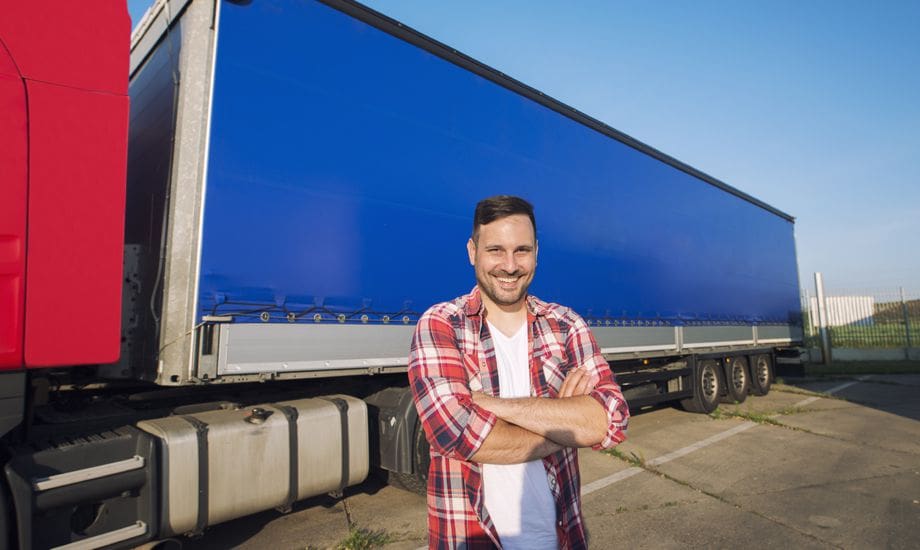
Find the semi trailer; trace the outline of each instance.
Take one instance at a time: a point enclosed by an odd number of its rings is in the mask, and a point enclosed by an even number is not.
[[[634,410],[673,401],[696,413],[769,392],[777,358],[794,352],[802,336],[792,217],[478,61],[352,0],[157,0],[131,34],[125,5],[101,0],[87,3],[4,3],[0,20],[0,173],[3,178],[0,205],[0,545],[23,548],[126,548],[178,535],[203,532],[208,526],[324,493],[338,494],[378,470],[402,487],[419,490],[427,477],[428,449],[404,376],[409,343],[416,319],[431,305],[467,292],[475,279],[464,258],[474,204],[488,195],[515,194],[528,198],[536,208],[541,259],[532,292],[572,307],[586,319]]]

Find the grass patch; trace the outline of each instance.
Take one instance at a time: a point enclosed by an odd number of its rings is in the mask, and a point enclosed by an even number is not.
[[[856,326],[852,325],[835,327],[828,327],[831,341],[835,347],[852,347],[856,348],[877,347],[905,347],[907,343],[907,335],[905,326],[901,317],[902,322],[879,322],[866,326]],[[917,342],[917,329],[920,319],[912,320],[911,330],[912,342]],[[900,310],[900,303],[896,309]]]
[[[364,528],[352,527],[349,532],[348,536],[336,545],[335,550],[368,550],[381,547],[393,541],[392,537],[384,530],[369,530]]]
[[[829,365],[817,364],[808,364],[804,365],[805,376],[850,375],[879,374],[920,374],[920,361],[855,361],[853,362],[833,362]]]

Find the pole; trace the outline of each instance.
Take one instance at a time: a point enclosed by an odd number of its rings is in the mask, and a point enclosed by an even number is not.
[[[814,277],[817,297],[818,321],[823,364],[828,365],[831,361],[831,345],[827,317],[826,302],[824,292],[823,277],[820,272],[815,272]]]
[[[906,338],[906,348],[905,353],[907,358],[909,359],[910,353],[910,348],[912,348],[911,333],[909,311],[906,300],[903,287],[899,287],[900,297],[905,326]]]

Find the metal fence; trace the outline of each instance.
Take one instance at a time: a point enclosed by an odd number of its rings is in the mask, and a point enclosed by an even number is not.
[[[920,347],[920,291],[896,288],[892,289],[824,289],[825,324],[830,338],[830,345],[834,348],[903,348]],[[819,298],[805,289],[802,294],[802,305],[806,346],[820,347]]]

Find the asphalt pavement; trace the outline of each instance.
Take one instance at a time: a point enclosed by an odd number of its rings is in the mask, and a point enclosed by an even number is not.
[[[788,380],[763,397],[750,397],[742,404],[722,404],[716,414],[706,416],[665,406],[633,414],[627,440],[614,454],[583,450],[580,455],[583,484],[583,505],[592,548],[919,548],[920,539],[920,375],[876,375],[865,377]],[[424,497],[390,487],[374,479],[347,491],[344,498],[322,497],[299,503],[291,513],[268,512],[213,527],[199,539],[183,539],[183,548],[297,549],[338,547],[347,541],[374,543],[391,550],[420,548],[426,544],[426,515]]]

